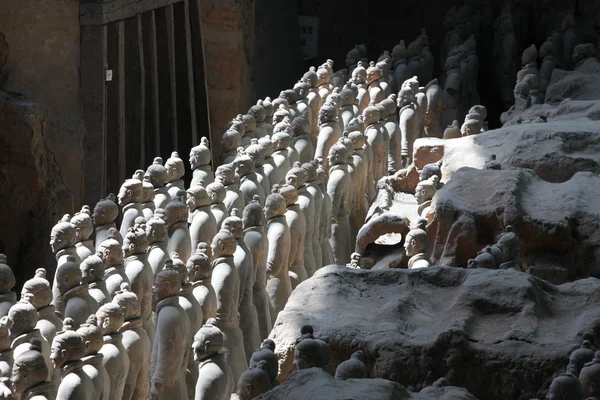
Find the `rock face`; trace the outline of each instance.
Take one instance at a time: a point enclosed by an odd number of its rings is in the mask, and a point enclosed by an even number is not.
[[[295,340],[304,324],[311,324],[315,329],[315,336],[329,338],[332,371],[358,349],[364,352],[369,377],[387,378],[412,389],[420,389],[443,377],[453,386],[464,387],[479,398],[489,400],[542,398],[556,373],[564,370],[570,353],[585,339],[600,345],[600,280],[588,279],[556,286],[519,271],[432,267],[420,270],[365,271],[328,266],[318,271],[313,278],[299,285],[280,314],[270,337],[277,343],[277,351],[280,361],[280,382],[293,371],[293,353]]]
[[[476,398],[463,389],[452,387],[429,387],[418,393],[412,393],[399,384],[385,379],[361,379],[339,380],[335,379],[320,368],[312,368],[293,373],[284,384],[257,398],[261,400],[360,400],[364,399],[375,400],[434,400],[441,399],[464,400],[475,400]]]

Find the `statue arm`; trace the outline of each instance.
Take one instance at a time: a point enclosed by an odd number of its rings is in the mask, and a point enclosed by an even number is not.
[[[279,245],[284,233],[284,228],[282,224],[277,223],[270,227],[267,234],[269,246],[268,245],[267,268],[268,275],[279,275],[283,263],[287,263],[289,261],[284,259],[285,253],[284,255],[283,246]]]

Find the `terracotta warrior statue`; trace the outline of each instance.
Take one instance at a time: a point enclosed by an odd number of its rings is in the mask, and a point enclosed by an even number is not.
[[[579,380],[583,386],[584,398],[596,399],[600,397],[600,352],[596,352],[594,358],[591,362],[585,364],[579,375]]]
[[[245,205],[249,203],[256,194],[262,199],[266,198],[262,187],[258,181],[253,160],[247,155],[241,154],[233,161],[236,173],[240,178],[240,192],[242,193]]]
[[[143,187],[142,181],[135,179],[127,179],[120,188],[118,195],[118,203],[121,208],[123,216],[120,228],[120,233],[121,237],[124,237],[129,228],[133,227],[136,218],[143,217],[143,214],[141,206]]]
[[[267,97],[265,100],[259,99],[256,104],[257,108],[254,109],[251,107],[248,113],[254,116],[257,122],[257,129],[264,131],[264,136],[262,133],[260,137],[270,136],[273,132],[272,119],[274,111],[270,98]]]
[[[445,66],[447,76],[444,87],[444,92],[443,96],[444,104],[440,119],[442,126],[450,125],[453,120],[462,120],[461,109],[463,79],[460,73],[461,58],[458,55],[448,56]]]
[[[51,385],[48,379],[49,372],[47,362],[47,358],[42,354],[41,343],[34,339],[29,344],[28,350],[23,352],[14,362],[11,379],[12,387],[17,398],[24,400],[54,400]]]
[[[570,354],[569,359],[569,363],[566,370],[572,369],[575,376],[579,376],[582,368],[588,363],[593,361],[595,353],[594,348],[588,340],[583,340],[581,347],[575,350]]]
[[[415,196],[418,205],[417,214],[426,219],[428,219],[426,216],[431,205],[431,202],[437,191],[437,186],[439,182],[439,177],[436,175],[434,175],[429,178],[425,180],[421,180],[417,185],[415,189]]]
[[[178,151],[172,151],[170,159],[169,157],[165,163],[165,167],[167,171],[167,180],[165,185],[172,200],[176,200],[177,199],[176,195],[179,190],[185,190],[184,185],[183,177],[185,174],[185,169],[184,162],[179,156]]]
[[[373,103],[363,111],[362,118],[366,127],[364,132],[367,140],[368,146],[371,152],[372,156],[370,160],[370,184],[374,188],[377,181],[384,176],[387,169],[387,155],[385,152],[385,148],[384,127],[379,123],[380,119],[380,111]]]
[[[229,212],[224,203],[225,198],[226,200],[227,191],[224,185],[218,180],[206,186],[206,192],[211,202],[210,206],[210,210],[213,215],[215,219],[217,228],[220,227],[225,218],[229,217]]]
[[[0,254],[0,317],[8,315],[9,310],[16,302],[16,293],[12,290],[15,285],[15,278],[11,268],[7,264],[7,258],[4,254]]]
[[[247,367],[247,363],[244,348],[242,333],[239,326],[238,309],[240,298],[240,279],[236,269],[233,256],[237,246],[236,239],[230,231],[221,230],[214,238],[211,244],[213,274],[211,280],[217,299],[216,326],[222,331],[225,336],[224,348],[228,350],[228,362],[232,370],[235,382]]]
[[[125,282],[130,283],[125,272],[125,267],[123,264],[123,252],[121,248],[121,244],[116,240],[116,235],[120,236],[116,229],[112,228],[111,229],[106,240],[99,245],[96,255],[102,260],[106,269],[104,273],[104,282],[106,282],[106,289],[111,299],[114,296],[115,292],[121,288],[121,283]]]
[[[138,180],[142,182],[141,209],[143,217],[148,221],[153,216],[156,209],[154,202],[155,195],[154,192],[154,186],[148,180],[144,180],[145,171],[139,169],[134,173],[133,178]]]
[[[77,253],[80,259],[83,260],[90,255],[95,254],[95,249],[93,245],[93,240],[90,238],[93,232],[93,223],[91,215],[92,213],[89,206],[86,205],[82,207],[81,211],[77,213],[72,217],[70,222],[75,226],[76,236],[76,245]]]
[[[123,393],[123,400],[127,399],[130,400],[149,398],[150,380],[150,370],[152,343],[151,340],[143,326],[143,317],[141,305],[138,297],[135,293],[131,291],[128,284],[124,283],[112,301],[123,309],[124,322],[119,331],[122,335],[122,344],[129,358],[129,367]]]
[[[199,146],[191,147],[189,160],[190,166],[193,171],[193,176],[189,187],[193,187],[201,181],[204,181],[205,184],[211,184],[214,180],[214,175],[211,166],[211,154],[208,140],[206,137],[202,137]]]
[[[78,328],[81,324],[85,322],[90,314],[94,314],[98,309],[98,303],[89,293],[87,284],[82,284],[82,272],[74,257],[62,265],[56,274],[57,288],[60,294],[62,300],[61,307],[57,307],[57,312],[65,318],[72,318],[74,328]]]
[[[312,222],[312,229],[313,235],[311,236],[312,244],[312,250],[315,262],[315,268],[318,269],[324,266],[323,261],[323,255],[319,240],[320,230],[318,218],[322,214],[323,202],[323,193],[319,184],[317,171],[319,164],[316,160],[311,160],[311,162],[302,164],[301,168],[306,171],[306,184],[299,192],[303,193],[301,197],[305,198],[304,192],[306,191],[312,197],[314,205],[314,211],[315,221]],[[299,204],[304,202],[299,198]],[[306,209],[304,208],[302,203],[301,208]]]
[[[188,278],[188,272],[185,264],[179,258],[177,253],[172,253],[171,257],[173,269],[178,273],[181,284],[181,288],[179,294],[179,304],[188,316],[190,323],[190,332],[197,332],[202,325],[203,317],[201,306],[193,295],[193,288],[192,284],[187,282]],[[191,347],[188,346],[186,356],[187,364],[184,366],[185,370],[185,376],[189,398],[193,398],[192,394],[198,377],[197,365],[193,361],[193,357],[191,353]]]
[[[545,94],[548,86],[550,82],[553,72],[556,67],[556,63],[554,59],[554,51],[552,42],[550,37],[541,45],[539,52],[539,56],[541,60],[541,65],[539,73],[540,81],[540,96],[542,100],[545,98]]]
[[[240,191],[239,177],[235,174],[235,166],[232,164],[223,164],[218,167],[216,171],[216,179],[226,187],[226,195],[223,202],[229,214],[233,208],[240,208],[244,207],[244,201],[242,193]]]
[[[293,139],[290,145],[294,148],[298,155],[298,160],[301,162],[307,162],[313,159],[315,155],[315,150],[310,139],[310,121],[302,114],[292,120],[292,135]]]
[[[360,112],[361,112],[369,105],[371,100],[368,88],[367,79],[367,71],[361,62],[359,62],[357,67],[352,74],[352,79],[353,83],[357,86],[358,91],[357,102]]]
[[[118,215],[119,211],[114,194],[111,193],[107,199],[103,199],[98,202],[93,210],[92,217],[95,233],[95,239],[94,244],[97,252],[102,242],[107,239],[109,228],[116,228],[115,221]]]
[[[81,261],[77,253],[77,249],[75,245],[77,237],[74,225],[69,222],[71,218],[66,214],[60,222],[52,228],[50,240],[50,247],[54,254],[57,261],[57,266],[54,272],[53,293],[53,303],[58,309],[62,309],[62,299],[56,281],[57,274],[62,265],[67,262],[69,256],[73,257],[75,261],[78,265]]]
[[[350,178],[355,190],[352,192],[354,196],[352,203],[354,209],[350,211],[350,232],[351,240],[356,237],[365,220],[369,206],[367,198],[367,188],[369,176],[368,165],[363,148],[366,141],[365,135],[358,130],[354,130],[348,134],[348,138],[353,142],[354,150],[350,158],[353,168]]]
[[[253,201],[248,204],[244,210],[242,218],[243,228],[243,239],[245,244],[252,255],[254,270],[252,292],[252,300],[256,309],[259,334],[261,340],[268,336],[272,327],[268,296],[266,291],[267,273],[266,267],[268,243],[263,224],[264,218],[262,209],[258,198],[256,196]]]
[[[154,282],[154,273],[148,261],[148,241],[145,229],[145,221],[136,221],[135,227],[130,229],[124,238],[123,247],[122,245],[124,259],[125,271],[129,281],[128,285],[133,293],[135,293],[139,300],[141,311],[141,315],[143,326],[152,342],[154,335],[155,327],[152,321],[152,289]],[[123,285],[119,288],[123,291]]]
[[[93,313],[88,318],[85,324],[82,324],[76,332],[82,337],[84,344],[84,353],[82,359],[84,373],[89,377],[93,384],[94,388],[94,400],[104,400],[109,398],[110,394],[110,382],[108,373],[103,365],[103,355],[99,353],[103,345],[103,337],[102,332],[98,326],[96,317]]]
[[[353,353],[350,359],[343,362],[339,364],[336,370],[335,374],[335,378],[340,380],[355,379],[362,379],[367,378],[367,371],[366,367],[364,363],[364,354],[362,351],[358,351]]]
[[[10,376],[13,369],[14,359],[13,354],[13,350],[11,347],[12,342],[10,329],[13,327],[13,321],[8,316],[0,317],[0,373],[3,376]],[[51,374],[47,373],[44,379],[48,379]],[[49,362],[46,368],[51,367]],[[41,341],[40,343],[40,352],[41,350]],[[61,330],[62,328],[62,320],[61,322]]]
[[[245,147],[249,145],[252,139],[261,137],[260,135],[267,132],[261,131],[263,130],[256,131],[257,124],[256,119],[251,115],[247,114],[242,116],[242,118],[245,128],[245,133],[242,137],[242,145]]]
[[[288,272],[288,264],[291,242],[290,232],[285,218],[286,204],[285,199],[278,193],[272,193],[267,197],[263,211],[267,222],[267,235],[268,241],[267,264],[267,292],[269,296],[271,307],[271,320],[276,321],[278,313],[283,309],[292,290]]]
[[[179,194],[181,200],[171,202],[166,206],[163,219],[165,222],[169,238],[168,245],[168,253],[177,252],[185,263],[191,254],[191,238],[188,226],[188,210],[185,201],[186,191],[180,191]]]
[[[240,326],[243,336],[246,361],[248,361],[251,354],[260,344],[259,330],[257,312],[256,308],[253,302],[253,289],[255,278],[253,256],[250,250],[246,245],[243,239],[243,222],[239,215],[241,211],[234,209],[231,216],[226,219],[223,223],[222,229],[230,231],[235,237],[237,244],[234,254],[234,264],[238,272],[240,283],[240,293],[239,297],[240,301],[238,308],[240,319]]]
[[[321,340],[315,339],[310,333],[306,338],[302,338],[296,345],[294,353],[294,364],[297,370],[301,370],[311,368],[320,368],[329,373],[329,349],[327,344]]]
[[[332,264],[334,259],[333,252],[329,239],[331,235],[331,222],[330,224],[332,205],[331,198],[327,192],[327,174],[324,169],[322,160],[318,160],[319,164],[317,168],[317,183],[323,194],[322,213],[319,221],[317,224],[319,228],[319,239],[322,257],[322,261],[324,266]]]
[[[537,62],[538,56],[538,52],[535,45],[532,45],[524,50],[522,56],[522,69],[517,74],[517,82],[521,82],[528,75],[532,75],[530,91],[529,95],[531,98],[531,104],[543,104],[544,99],[540,96],[540,73]]]
[[[262,187],[263,193],[268,193],[271,187],[269,179],[266,175],[263,167],[264,163],[264,150],[263,146],[259,145],[258,139],[253,139],[250,144],[245,150],[245,154],[251,158],[254,163],[255,171],[258,183]]]
[[[401,139],[401,148],[402,166],[405,167],[409,165],[412,161],[413,149],[413,143],[419,136],[419,115],[415,105],[415,97],[413,91],[408,87],[404,87],[400,90],[398,99],[399,115],[399,124]]]
[[[222,351],[225,340],[223,332],[217,326],[217,322],[214,318],[210,318],[194,336],[192,347],[194,361],[198,363],[199,378],[195,387],[195,400],[229,400],[234,387],[234,378],[230,367],[226,360]]]
[[[508,225],[505,229],[505,231],[497,242],[497,246],[502,250],[504,256],[503,259],[503,263],[499,265],[499,269],[514,269],[520,271],[520,267],[518,259],[519,251],[519,240],[517,235],[512,231],[512,226]]]
[[[342,129],[345,130],[351,120],[361,114],[361,111],[358,106],[358,87],[352,82],[348,82],[340,92],[340,113],[342,124]]]
[[[308,102],[307,96],[309,92],[310,88],[309,84],[301,80],[294,85],[293,89],[296,93],[297,97],[297,101],[294,105],[294,108],[298,115],[303,114],[308,119],[311,129],[313,125],[313,120],[317,115],[312,113],[312,109],[309,107]],[[312,128],[310,132],[312,133]]]
[[[167,170],[163,165],[163,161],[161,157],[155,157],[152,165],[147,168],[144,179],[148,181],[153,185],[155,195],[154,202],[156,208],[165,208],[167,204],[172,200],[167,187],[165,186],[168,180],[168,174]]]
[[[107,289],[105,279],[105,266],[101,258],[96,255],[91,255],[80,263],[80,269],[82,273],[82,278],[81,282],[88,285],[88,291],[91,297],[98,303],[98,307],[111,300],[111,297]]]
[[[189,228],[191,240],[191,248],[195,250],[200,242],[210,243],[218,231],[217,221],[214,214],[211,210],[211,204],[212,200],[203,185],[203,181],[188,189],[186,193],[186,203],[189,211],[188,222],[191,224]]]
[[[272,389],[271,382],[268,373],[268,365],[266,361],[260,361],[255,368],[245,371],[239,379],[237,393],[239,400],[251,400],[256,398]]]
[[[381,86],[382,72],[380,68],[372,61],[367,71],[367,78],[366,82],[368,86],[370,101],[376,104],[383,100],[385,97],[385,91]]]
[[[33,295],[33,305],[37,311],[37,322],[35,328],[39,330],[43,338],[50,344],[58,331],[62,330],[62,320],[56,315],[54,306],[50,304],[52,300],[52,292],[49,283],[46,278],[46,270],[40,267],[36,272],[35,277],[25,282],[22,289],[21,297],[24,297],[28,294]],[[2,350],[0,347],[0,355]]]
[[[275,150],[273,153],[273,160],[275,165],[274,176],[271,180],[274,184],[278,183],[284,180],[287,173],[291,167],[291,159],[289,149],[288,149],[291,143],[291,138],[290,134],[284,131],[274,133],[271,139]]]
[[[411,258],[408,261],[408,269],[417,269],[429,267],[431,264],[428,258],[425,254],[428,245],[427,234],[423,229],[418,228],[414,229],[411,229],[406,236],[404,245],[406,256]]]
[[[188,279],[192,286],[192,293],[202,310],[202,319],[201,324],[205,324],[208,319],[216,317],[217,303],[216,294],[211,282],[212,270],[210,259],[208,255],[208,243],[199,243],[196,250],[189,259],[186,266],[188,271]]]
[[[307,170],[303,168],[300,163],[295,163],[286,176],[286,182],[296,187],[298,194],[298,205],[306,220],[306,238],[312,238],[317,231],[316,227],[319,222],[317,218],[316,209],[316,202],[312,192],[308,190],[306,183],[308,176]],[[308,277],[312,276],[318,268],[323,266],[316,263],[317,259],[313,247],[313,240],[305,240],[304,245],[304,267]]]
[[[101,330],[104,336],[103,341],[103,345],[99,352],[103,357],[103,364],[109,376],[110,388],[110,394],[109,399],[114,400],[122,399],[125,385],[130,365],[130,361],[127,352],[122,343],[122,335],[119,331],[124,322],[124,310],[115,303],[110,303],[103,305],[96,313],[97,325]]]
[[[262,168],[265,176],[270,185],[272,186],[271,183],[275,178],[275,172],[276,166],[273,157],[274,147],[270,135],[259,139],[258,143],[262,149],[264,164],[263,162]]]
[[[275,353],[275,343],[272,339],[267,339],[262,342],[261,348],[253,353],[249,365],[249,369],[253,369],[257,367],[259,363],[263,362],[266,363],[266,370],[270,380],[271,385],[273,388],[279,385],[279,381],[276,379],[279,371],[279,366],[278,359]]]
[[[311,134],[311,138],[316,138],[317,132],[318,132],[317,119],[318,114],[323,102],[321,97],[319,94],[319,89],[318,85],[319,81],[315,68],[311,67],[302,77],[302,81],[306,82],[308,86],[308,92],[306,96],[307,104],[311,112],[311,128],[310,132]],[[316,147],[316,141],[312,143]]]
[[[330,241],[334,256],[334,262],[339,265],[344,265],[348,262],[351,253],[349,211],[348,205],[349,201],[349,186],[351,183],[348,168],[349,151],[343,144],[337,143],[330,149],[328,157],[330,167],[329,174],[329,181],[327,187],[327,192],[332,200],[331,223],[331,234]]]
[[[424,133],[426,137],[433,137],[442,138],[443,132],[440,122],[440,116],[443,106],[443,91],[436,78],[425,85],[425,94],[427,98],[427,107],[424,113],[423,121],[424,123]],[[421,110],[422,114],[423,110]]]
[[[579,379],[571,373],[573,371],[568,371],[553,379],[547,394],[546,399],[551,400],[569,399],[578,400],[582,400],[587,397],[584,396],[584,388]],[[595,399],[598,397],[589,397],[589,399]]]
[[[169,257],[168,250],[168,236],[166,222],[159,216],[164,214],[164,210],[158,209],[154,217],[147,221],[146,226],[146,233],[148,241],[148,247],[147,251],[148,257],[148,262],[153,272],[154,276],[163,269],[166,261]]]
[[[338,112],[335,106],[327,103],[321,108],[319,115],[319,134],[317,144],[314,155],[311,159],[305,161],[301,160],[302,163],[310,162],[314,158],[324,158],[328,153],[330,148],[343,136],[338,122]],[[326,168],[328,167],[326,163]]]
[[[242,137],[239,131],[235,129],[230,128],[222,135],[220,143],[222,152],[221,159],[221,164],[225,164],[232,163],[237,156],[239,147],[242,146]],[[246,131],[242,123],[241,131]]]
[[[300,283],[307,279],[308,277],[304,264],[305,239],[312,240],[311,238],[306,238],[306,228],[307,222],[303,212],[298,203],[298,192],[295,186],[297,178],[294,174],[287,177],[291,184],[285,184],[279,188],[279,193],[285,198],[287,209],[285,213],[286,221],[289,227],[292,246],[291,245],[288,261],[289,276],[293,290]]]
[[[398,118],[396,100],[396,95],[392,94],[382,101],[378,106],[380,110],[380,117],[385,131],[388,135],[384,135],[384,139],[389,138],[387,142],[387,165],[385,167],[386,175],[393,174],[401,168],[402,159],[401,156],[401,132],[398,123]]]

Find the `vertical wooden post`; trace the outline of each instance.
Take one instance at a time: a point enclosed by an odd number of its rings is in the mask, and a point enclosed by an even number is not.
[[[140,100],[140,129],[139,134],[140,152],[141,168],[145,167],[146,160],[145,141],[146,130],[145,126],[146,116],[146,73],[144,53],[144,33],[142,19],[142,15],[138,13],[137,20],[139,57],[140,69],[140,83],[141,87]]]
[[[192,40],[190,16],[189,0],[184,0],[185,26],[185,40],[186,42],[187,64],[189,96],[190,114],[190,118],[192,145],[195,146],[199,144],[198,137],[197,126],[195,94],[194,63],[192,49]]]
[[[154,154],[149,157],[150,162],[154,156],[160,155],[161,142],[160,127],[160,112],[159,89],[158,62],[157,41],[156,16],[155,10],[151,10],[151,15],[150,30],[149,34],[151,53],[149,56],[151,60],[151,65],[153,102],[155,135],[154,140],[155,146],[153,150]]]
[[[119,156],[118,160],[119,172],[119,182],[123,182],[125,180],[126,172],[126,165],[125,161],[126,149],[126,135],[125,94],[125,25],[123,19],[117,23],[118,25],[118,87],[119,99],[118,120],[119,130],[118,134],[119,140]]]
[[[166,150],[170,151],[178,148],[177,108],[177,100],[176,77],[175,37],[174,12],[172,3],[165,8],[166,20],[166,27],[168,46],[169,68],[169,75],[171,95],[171,103],[172,113],[171,117],[172,129],[172,148]]]

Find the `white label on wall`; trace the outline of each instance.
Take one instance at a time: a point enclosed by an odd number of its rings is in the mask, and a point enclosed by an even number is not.
[[[317,57],[318,53],[318,28],[319,18],[312,16],[299,16],[298,18],[303,59],[305,60]]]

